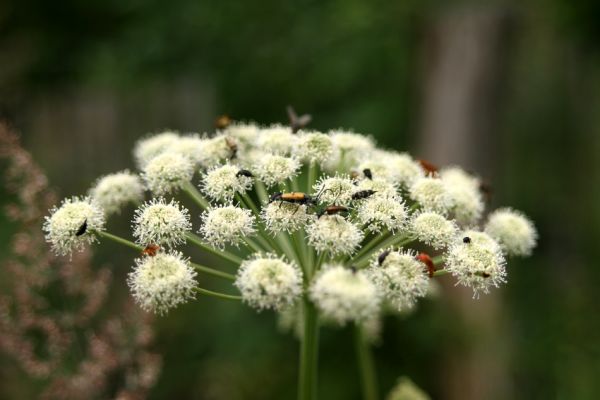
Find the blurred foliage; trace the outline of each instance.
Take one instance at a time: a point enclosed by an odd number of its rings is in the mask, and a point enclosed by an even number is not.
[[[600,235],[600,118],[597,111],[600,106],[600,2],[562,0],[470,2],[332,0],[239,2],[182,0],[100,0],[78,1],[11,0],[0,3],[0,48],[7,56],[0,71],[0,98],[5,112],[14,115],[27,133],[28,122],[20,115],[37,96],[91,87],[111,90],[123,97],[135,92],[144,100],[144,89],[157,82],[172,83],[183,77],[191,82],[211,82],[217,112],[265,123],[284,120],[283,106],[290,104],[315,116],[315,128],[327,129],[341,125],[374,135],[379,142],[398,149],[415,148],[425,30],[434,18],[456,7],[497,7],[511,11],[516,21],[497,130],[499,167],[494,186],[494,205],[511,204],[529,214],[540,228],[541,244],[533,259],[510,261],[509,283],[501,290],[506,300],[514,344],[509,363],[516,395],[524,399],[594,399],[600,391],[600,327],[594,289],[600,285],[600,272],[596,265],[596,243]],[[277,334],[275,316],[205,299],[192,306],[182,307],[157,323],[165,368],[153,395],[157,398],[256,399],[293,397],[295,389],[296,347],[292,337]],[[375,348],[382,389],[390,389],[399,375],[408,375],[434,398],[441,398],[441,387],[435,375],[445,340],[467,345],[444,302],[425,303],[416,313],[402,320],[387,319],[382,348]],[[321,398],[355,398],[357,393],[350,332],[325,329],[322,336]],[[50,174],[56,184],[82,193],[87,188],[84,174],[74,184],[63,169]],[[114,154],[126,154],[132,141],[143,131],[125,133]],[[38,139],[32,131],[25,139],[31,145]],[[1,238],[10,230],[2,220]],[[96,175],[107,171],[87,165]],[[209,129],[212,121],[206,121],[197,129]],[[125,255],[114,262],[131,263]]]

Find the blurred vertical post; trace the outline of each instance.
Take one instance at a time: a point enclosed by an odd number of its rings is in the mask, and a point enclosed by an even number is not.
[[[497,162],[494,142],[496,138],[495,123],[501,99],[500,90],[508,47],[511,17],[506,9],[482,8],[472,5],[452,9],[439,14],[428,24],[423,49],[423,83],[420,128],[420,155],[438,165],[459,164],[489,179]],[[508,347],[510,342],[500,295],[496,290],[473,301],[471,290],[447,285],[449,308],[460,316],[463,340],[460,344],[447,340],[439,376],[443,398],[455,400],[486,399],[513,399],[508,368]]]

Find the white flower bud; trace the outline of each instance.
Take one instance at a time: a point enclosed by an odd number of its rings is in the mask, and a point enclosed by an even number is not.
[[[51,216],[46,216],[43,226],[46,240],[50,243],[54,252],[60,255],[71,255],[73,251],[82,251],[86,245],[91,244],[96,240],[95,235],[90,231],[103,231],[105,227],[105,220],[103,211],[96,202],[88,197],[71,197],[63,200],[60,207],[54,207],[50,210]]]
[[[410,197],[423,207],[424,210],[433,211],[444,214],[446,214],[449,208],[452,206],[451,199],[445,184],[441,179],[430,177],[424,177],[415,181],[409,190]]]
[[[495,211],[489,215],[484,231],[497,241],[505,253],[510,256],[529,256],[536,245],[538,235],[534,225],[526,216],[519,212],[508,208],[503,208]]]
[[[451,210],[457,222],[462,225],[475,225],[479,220],[484,210],[485,206],[479,187],[480,183],[478,179],[468,174],[458,167],[450,167],[440,171],[440,177],[445,184],[451,200],[452,206]]]
[[[445,257],[445,269],[458,279],[456,283],[473,288],[475,298],[481,292],[488,293],[491,286],[498,287],[501,283],[505,282],[506,271],[505,270],[505,260],[498,245],[492,239],[481,233],[472,231],[464,233],[469,240],[464,239],[452,246]]]
[[[133,236],[137,238],[136,242],[144,246],[150,244],[156,244],[162,246],[173,247],[185,242],[185,235],[192,229],[188,210],[172,199],[168,204],[163,198],[158,198],[144,203],[141,207],[136,210],[133,222]]]
[[[306,205],[296,204],[280,201],[274,201],[264,206],[261,211],[261,216],[265,223],[266,227],[271,233],[276,234],[283,231],[290,233],[294,232],[306,226],[309,222],[315,218],[313,214],[308,214]]]
[[[194,298],[194,290],[197,285],[195,279],[196,273],[190,265],[189,261],[178,252],[166,253],[161,252],[151,257],[145,256],[135,260],[136,265],[133,271],[129,273],[127,281],[136,302],[146,311],[163,314],[169,310]]]
[[[454,241],[458,232],[458,228],[454,222],[437,213],[425,211],[414,216],[411,222],[410,230],[415,237],[420,241],[437,249],[441,249],[446,247]]]
[[[364,237],[363,233],[357,226],[338,215],[325,215],[317,219],[307,227],[308,244],[314,247],[318,253],[327,252],[333,255],[349,255],[355,252]]]
[[[417,181],[425,175],[421,166],[407,153],[391,153],[386,160],[386,164],[388,164],[388,168],[392,171],[393,182],[405,188],[409,188]]]
[[[143,169],[150,160],[166,151],[174,143],[179,139],[178,133],[168,131],[162,133],[150,136],[137,141],[134,148],[134,157],[138,168]]]
[[[332,177],[323,177],[313,186],[313,190],[318,198],[319,203],[330,205],[348,205],[352,200],[352,195],[357,190],[351,179],[347,176],[336,176]]]
[[[311,163],[323,164],[329,160],[333,154],[333,146],[331,138],[327,135],[319,132],[304,132],[300,131],[297,135],[298,137],[296,145],[294,148],[294,154],[301,160]]]
[[[188,158],[190,160],[197,166],[203,161],[203,153],[206,139],[202,139],[199,135],[189,135],[180,137],[172,143],[170,145],[167,150],[168,152],[172,153],[176,153]]]
[[[231,201],[236,193],[243,194],[252,187],[253,178],[239,173],[240,167],[229,164],[224,164],[226,165],[214,167],[207,172],[203,177],[202,182],[202,189],[205,194],[214,200],[221,201]]]
[[[401,252],[388,249],[389,252],[380,265],[378,256],[374,259],[369,270],[370,277],[379,290],[384,296],[399,312],[411,308],[415,305],[417,298],[423,297],[427,294],[429,285],[429,279],[426,273],[423,263],[417,260],[412,252]]]
[[[272,125],[272,126],[261,129],[258,135],[256,146],[258,148],[271,153],[281,155],[286,155],[290,154],[297,138],[292,132],[290,127],[279,125]]]
[[[149,190],[159,196],[173,192],[181,188],[183,185],[191,180],[194,173],[194,166],[190,159],[177,153],[166,152],[155,157],[147,163],[143,171],[142,176]]]
[[[138,176],[127,171],[124,171],[107,175],[98,179],[93,187],[89,191],[90,195],[104,211],[106,215],[114,214],[118,214],[125,205],[129,203],[138,204],[143,200],[144,190],[143,184]]]
[[[392,195],[388,197],[380,196],[372,196],[360,202],[357,209],[357,215],[360,222],[367,225],[367,229],[373,232],[379,232],[384,228],[392,232],[404,229],[408,214],[403,202],[398,196]]]
[[[269,187],[282,183],[296,176],[301,165],[297,159],[293,157],[289,157],[273,154],[265,154],[256,160],[253,169],[259,180]]]
[[[380,301],[376,286],[370,281],[365,272],[348,269],[340,265],[325,265],[311,285],[309,294],[311,299],[320,311],[324,318],[332,320],[342,325],[349,321],[363,321],[370,318],[378,312]]]
[[[237,157],[238,145],[235,139],[226,135],[220,134],[211,138],[207,138],[202,141],[201,159],[200,163],[203,167],[208,168],[219,164],[225,161]]]
[[[326,162],[326,169],[331,171],[340,170],[347,170],[351,167],[359,163],[361,159],[370,154],[374,149],[374,142],[371,137],[349,132],[336,130],[328,132],[330,136],[333,146],[333,152],[332,157]]]
[[[206,241],[214,247],[220,248],[224,248],[226,244],[237,245],[242,241],[245,236],[249,236],[255,233],[254,222],[254,218],[249,210],[241,208],[231,205],[221,206],[203,212],[202,217],[203,222],[199,232]]]
[[[233,138],[245,147],[252,146],[255,144],[260,132],[259,128],[256,124],[250,123],[239,123],[237,122],[230,125],[225,129],[223,133],[228,136]]]
[[[252,307],[259,309],[269,309],[280,310],[293,304],[300,296],[302,292],[302,276],[300,270],[295,264],[286,262],[282,259],[270,254],[258,256],[249,260],[242,262],[237,274],[235,285],[240,290],[243,300]]]

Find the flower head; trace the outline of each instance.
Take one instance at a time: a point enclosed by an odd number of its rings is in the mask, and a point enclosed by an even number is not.
[[[252,187],[253,178],[240,173],[240,168],[230,164],[214,167],[208,171],[203,177],[202,184],[202,189],[204,193],[214,200],[223,201],[231,201],[236,193],[243,194]]]
[[[245,147],[252,145],[256,142],[260,132],[259,128],[256,124],[250,123],[241,123],[235,122],[227,127],[224,131],[224,134],[228,136],[233,138]]]
[[[298,133],[297,145],[294,148],[294,154],[300,159],[307,162],[314,163],[323,164],[329,160],[333,153],[333,146],[331,138],[327,135],[319,132],[301,132]]]
[[[133,234],[136,238],[136,242],[142,245],[155,244],[162,246],[173,247],[185,242],[185,235],[192,229],[188,210],[172,199],[168,204],[164,198],[158,198],[144,203],[141,207],[136,210],[133,222]]]
[[[484,202],[479,188],[480,184],[479,180],[457,167],[450,167],[440,171],[440,177],[445,184],[452,203],[451,211],[456,221],[462,225],[475,225],[479,220],[484,210]]]
[[[452,205],[451,203],[451,199],[446,186],[442,180],[434,177],[425,177],[416,180],[412,185],[409,190],[410,197],[422,206],[423,209],[445,214]]]
[[[265,223],[266,227],[271,233],[276,234],[283,231],[290,233],[297,231],[307,225],[314,217],[314,215],[307,213],[307,205],[295,204],[281,201],[279,202],[275,201],[264,206],[261,211],[261,216]]]
[[[400,230],[404,228],[408,215],[407,211],[402,200],[397,196],[391,195],[386,197],[382,196],[371,196],[358,204],[357,215],[359,220],[362,224],[366,224],[368,229],[373,232],[379,232],[383,229],[387,229],[392,232]]]
[[[249,236],[255,233],[254,222],[254,218],[249,210],[231,205],[224,205],[203,212],[202,217],[202,225],[199,232],[206,241],[214,247],[220,248],[224,248],[226,244],[237,245],[242,241],[245,236]]]
[[[161,154],[180,138],[176,132],[167,131],[162,133],[153,135],[142,139],[137,142],[134,148],[134,157],[139,168],[142,169],[145,167],[146,163],[158,155]]]
[[[183,185],[191,180],[194,173],[194,166],[190,159],[180,154],[167,152],[157,156],[145,164],[142,176],[148,188],[157,195],[164,195],[180,189]]]
[[[538,235],[534,225],[525,215],[517,211],[507,208],[503,208],[495,211],[489,215],[484,231],[497,241],[505,253],[510,256],[525,256],[530,255],[536,244]]]
[[[319,202],[328,205],[346,205],[350,203],[352,199],[352,196],[356,189],[351,179],[347,176],[336,176],[332,177],[323,177],[314,185],[313,190],[317,194]]]
[[[506,271],[505,270],[505,260],[498,245],[494,243],[493,239],[484,237],[488,235],[473,232],[467,233],[469,240],[464,240],[459,241],[452,246],[447,253],[445,261],[446,269],[457,278],[457,283],[462,285],[471,287],[474,292],[474,297],[479,295],[479,292],[488,293],[491,286],[498,287],[500,283],[505,282]]]
[[[271,153],[281,155],[286,155],[290,154],[296,141],[296,135],[293,134],[290,127],[279,125],[272,125],[272,126],[261,129],[258,135],[256,146],[259,148]]]
[[[359,180],[355,186],[355,192],[369,190],[375,191],[372,197],[382,197],[386,198],[398,196],[398,190],[394,184],[384,179],[378,178],[371,179],[363,179]]]
[[[348,255],[353,253],[358,247],[364,236],[363,232],[355,225],[339,215],[325,215],[316,220],[307,227],[308,244],[314,247],[318,253],[327,252],[333,255]]]
[[[427,294],[429,285],[429,279],[426,274],[422,263],[415,258],[415,254],[409,251],[405,252],[393,251],[393,249],[388,249],[389,252],[380,265],[378,257],[374,259],[369,270],[370,277],[379,290],[390,303],[399,311],[411,308],[419,297],[423,297]]]
[[[407,153],[391,153],[385,160],[388,167],[392,172],[392,176],[393,182],[405,188],[409,188],[416,182],[424,176],[424,172],[421,166]]]
[[[88,197],[71,197],[63,200],[59,208],[53,207],[50,211],[51,215],[45,217],[45,221],[43,225],[46,240],[50,243],[56,254],[63,255],[70,255],[74,251],[82,251],[86,245],[93,243],[96,239],[92,231],[104,231],[105,221],[103,210],[95,201]]]
[[[255,161],[253,169],[258,179],[268,187],[270,187],[284,182],[296,176],[300,167],[300,163],[296,158],[283,156],[275,154],[266,154]]]
[[[197,285],[195,279],[196,273],[190,265],[189,261],[178,252],[165,253],[161,252],[151,257],[145,256],[135,260],[136,265],[133,270],[128,276],[128,284],[136,301],[142,309],[156,313],[163,314],[178,305],[186,302],[194,297],[194,290]]]
[[[326,168],[332,171],[339,170],[343,170],[347,171],[351,167],[359,163],[361,159],[368,155],[373,151],[375,147],[373,139],[369,136],[365,136],[360,134],[338,130],[328,132],[330,136],[333,146],[333,152],[332,157],[326,162]]]
[[[291,305],[298,299],[302,292],[302,278],[300,270],[295,264],[287,262],[271,254],[259,255],[249,260],[245,260],[241,265],[238,271],[235,283],[242,295],[244,301],[253,307],[260,309],[272,309],[279,310]]]
[[[414,216],[411,222],[411,231],[416,238],[422,242],[436,249],[441,249],[446,247],[454,241],[458,232],[458,228],[454,222],[435,212],[423,211]]]
[[[211,138],[207,138],[202,141],[202,147],[200,163],[203,167],[208,168],[216,165],[233,158],[237,155],[238,146],[237,141],[233,138],[224,134],[219,134]]]
[[[198,134],[192,135],[182,136],[177,139],[170,144],[167,151],[172,153],[176,153],[188,158],[190,160],[197,166],[202,162],[203,158],[203,153],[206,139],[202,139]]]
[[[137,204],[143,200],[144,189],[143,185],[138,176],[127,171],[123,171],[116,173],[107,175],[97,180],[94,186],[90,190],[90,195],[104,211],[106,215],[120,213],[122,207],[129,203]]]
[[[344,324],[349,321],[363,321],[373,316],[379,310],[380,299],[376,287],[369,279],[365,272],[345,268],[341,265],[334,264],[332,265],[325,265],[311,285],[309,293],[310,297],[325,318],[330,319],[340,324]]]

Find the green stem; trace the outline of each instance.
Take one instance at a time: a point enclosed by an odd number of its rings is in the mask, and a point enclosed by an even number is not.
[[[362,394],[363,400],[377,400],[378,398],[377,381],[375,371],[374,361],[370,350],[369,345],[365,339],[363,330],[360,325],[355,325],[354,329],[355,337],[355,349],[358,361]]]
[[[308,167],[307,188],[306,193],[311,193],[312,189],[313,186],[316,180],[317,176],[318,165],[314,162],[310,162]]]
[[[144,246],[138,245],[124,238],[105,232],[94,230],[91,232],[102,238],[108,239],[120,244],[124,245],[140,252],[144,250]]]
[[[409,238],[402,236],[392,236],[382,242],[376,246],[371,250],[358,259],[353,262],[357,267],[362,268],[364,263],[368,262],[369,258],[376,252],[381,249],[391,246],[397,245],[401,247],[413,241],[414,239],[409,237]]]
[[[318,325],[318,314],[316,308],[308,299],[305,294],[303,302],[303,307],[304,327],[301,345],[299,380],[299,385],[298,400],[315,400],[317,397],[317,379],[318,357],[319,328]]]
[[[202,249],[212,254],[232,262],[232,263],[240,265],[243,260],[239,257],[225,250],[218,250],[213,248],[208,245],[203,243],[199,237],[192,233],[186,233],[186,239],[190,242]]]
[[[199,207],[205,210],[210,208],[210,204],[196,188],[191,182],[187,182],[183,185],[182,189]]]
[[[195,289],[198,293],[218,298],[230,300],[241,300],[242,298],[241,296],[231,295],[221,293],[197,287]]]
[[[191,262],[192,267],[201,272],[203,272],[214,276],[219,277],[230,280],[235,280],[235,276],[231,274],[213,269],[213,268],[208,267],[198,264]]]
[[[267,251],[264,249],[260,246],[253,240],[249,237],[244,237],[243,240],[251,250],[252,250],[259,253],[264,253]]]
[[[441,276],[449,274],[449,271],[445,269],[441,269],[436,271],[433,273],[434,278],[436,276]]]

